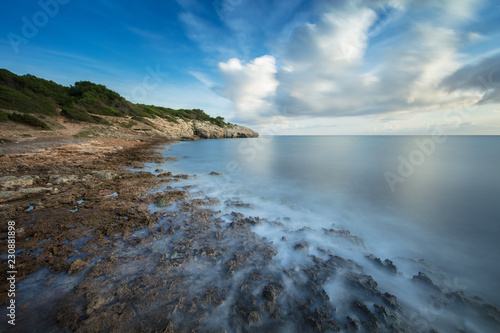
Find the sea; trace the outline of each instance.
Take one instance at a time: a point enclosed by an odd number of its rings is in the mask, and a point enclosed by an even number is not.
[[[280,245],[283,236],[294,237],[292,232],[302,229],[311,231],[304,236],[312,249],[319,247],[331,249],[345,257],[363,263],[367,255],[373,254],[382,260],[389,259],[398,267],[398,279],[386,279],[375,271],[371,272],[382,290],[389,290],[401,299],[412,297],[408,292],[406,282],[419,272],[412,263],[423,263],[439,274],[447,284],[472,296],[478,296],[493,305],[500,307],[500,137],[495,136],[262,136],[258,138],[211,140],[182,142],[162,148],[165,156],[177,157],[178,160],[166,162],[164,169],[193,176],[178,186],[196,185],[196,191],[220,199],[220,204],[212,209],[221,210],[220,216],[229,216],[234,211],[250,216],[279,221],[281,226],[265,225],[255,226],[252,230],[260,236],[275,243],[278,253],[275,259],[284,267],[289,266],[296,260],[294,253]],[[351,235],[361,238],[365,246],[363,251],[344,248],[321,236],[321,229],[349,230]],[[338,291],[332,289],[329,293],[334,294]]]

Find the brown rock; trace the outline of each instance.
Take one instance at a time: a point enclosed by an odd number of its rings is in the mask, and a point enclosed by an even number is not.
[[[68,269],[68,273],[69,275],[81,270],[81,269],[85,268],[88,264],[88,263],[82,260],[78,259],[71,263]]]

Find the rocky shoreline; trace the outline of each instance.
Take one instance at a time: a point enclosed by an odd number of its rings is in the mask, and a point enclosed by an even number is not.
[[[173,174],[168,170],[140,171],[145,163],[159,164],[168,159],[155,149],[161,142],[142,142],[113,139],[100,140],[64,143],[0,157],[0,187],[1,221],[16,221],[18,251],[16,261],[18,274],[17,317],[16,327],[3,326],[17,332],[35,331],[128,332],[244,332],[265,331],[288,332],[411,332],[468,331],[458,322],[444,318],[430,320],[410,309],[408,300],[402,300],[383,290],[361,264],[321,248],[315,249],[319,255],[306,254],[309,246],[303,235],[311,230],[293,230],[293,240],[282,237],[281,241],[305,261],[292,269],[284,269],[274,261],[277,254],[276,244],[255,234],[251,228],[262,225],[284,227],[283,222],[245,216],[236,211],[225,217],[212,209],[219,199],[207,197],[193,186],[183,186],[182,182],[193,175]],[[500,311],[480,299],[471,297],[460,291],[438,283],[423,263],[412,263],[419,266],[411,282],[416,291],[431,302],[442,298],[447,311],[473,313],[487,328],[500,326]],[[344,230],[317,230],[331,241],[349,247],[364,247],[363,240]],[[390,261],[371,255],[365,259],[390,277],[399,275],[398,268]],[[332,300],[324,285],[332,283],[345,292]],[[4,306],[7,300],[8,281],[2,280],[0,303]],[[245,202],[226,202],[227,206],[236,209]],[[2,222],[2,238],[6,238],[7,226]],[[7,266],[2,256],[2,270]]]

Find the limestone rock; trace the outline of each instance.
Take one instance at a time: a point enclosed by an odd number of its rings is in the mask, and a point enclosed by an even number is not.
[[[4,189],[12,189],[18,187],[24,187],[33,185],[34,178],[30,176],[22,176],[18,177],[12,176],[3,176],[5,177],[0,177],[0,186]]]

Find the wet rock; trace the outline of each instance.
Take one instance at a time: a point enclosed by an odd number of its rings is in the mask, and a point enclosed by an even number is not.
[[[243,218],[244,216],[243,214],[236,212],[232,211],[234,212],[231,212],[231,215],[233,218],[234,221],[235,219],[238,220]]]
[[[69,275],[81,270],[87,266],[88,264],[87,262],[79,259],[78,259],[71,263],[68,269],[68,273]]]
[[[322,230],[328,235],[332,235],[342,237],[349,240],[350,241],[354,244],[359,245],[364,247],[364,241],[363,239],[356,236],[351,235],[350,231],[348,230],[325,229],[324,229]]]
[[[157,177],[172,177],[172,172],[165,172],[167,173],[162,173],[157,175]]]
[[[216,171],[211,171],[209,174],[209,175],[214,176],[222,176],[223,174],[224,173],[214,172]]]
[[[34,181],[34,178],[30,176],[22,176],[18,177],[12,176],[3,176],[5,177],[0,177],[0,187],[3,189],[11,189],[19,187],[24,187],[33,185]]]
[[[179,174],[177,175],[172,176],[175,178],[185,179],[189,179],[189,175],[183,174]]]
[[[345,326],[346,330],[351,331],[358,331],[360,327],[358,322],[354,320],[349,316],[347,316],[347,323]]]
[[[320,332],[325,332],[329,331],[334,332],[341,330],[337,323],[330,314],[332,311],[326,307],[324,309],[320,308],[315,310],[314,313],[308,316],[307,319],[315,331]]]
[[[251,311],[248,316],[248,322],[251,323],[255,323],[259,321],[260,320],[260,316],[258,311]]]
[[[262,293],[263,298],[271,302],[273,302],[275,301],[278,294],[278,290],[274,285],[270,284],[268,285],[266,285],[263,291],[263,295]]]
[[[149,172],[145,171],[140,171],[135,173],[134,172],[134,176],[138,178],[155,178],[157,177],[153,174]]]
[[[383,299],[385,303],[391,307],[393,309],[397,309],[397,310],[401,309],[401,307],[398,301],[396,296],[392,295],[387,292],[385,292],[382,296]]]
[[[155,169],[155,172],[159,173],[163,173],[166,172],[162,169]]]
[[[413,276],[412,281],[420,284],[427,287],[435,292],[441,292],[441,289],[433,283],[433,282],[425,273],[421,272],[419,272],[418,275]]]
[[[165,158],[165,161],[176,161],[180,159],[178,158],[179,157],[169,156]]]
[[[183,204],[186,206],[211,206],[218,205],[220,202],[220,200],[216,198],[208,197],[207,197],[203,199],[193,199],[188,203]]]
[[[94,177],[100,180],[110,180],[116,178],[116,173],[111,170],[101,170],[99,171],[95,171],[90,174],[94,176]]]
[[[238,207],[249,208],[253,208],[253,205],[251,204],[245,203],[241,201],[226,200],[225,203],[227,207]]]
[[[397,274],[397,268],[393,263],[391,260],[387,259],[382,262],[380,258],[376,257],[373,253],[366,257],[371,260],[376,266],[381,268],[388,272],[392,273],[393,274]]]
[[[171,191],[161,195],[156,199],[155,204],[159,207],[165,207],[181,200],[186,198],[188,194],[184,191]]]
[[[380,326],[376,316],[369,309],[365,304],[358,300],[354,300],[351,306],[351,307],[354,311],[358,313],[363,319],[361,322],[362,326],[369,332],[379,332],[380,330]]]
[[[294,247],[295,250],[301,250],[305,249],[309,247],[309,244],[306,242],[303,242],[296,244]]]

